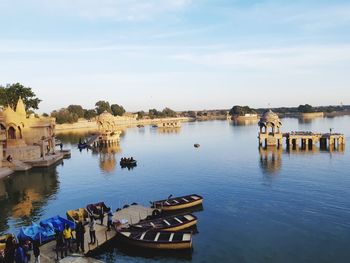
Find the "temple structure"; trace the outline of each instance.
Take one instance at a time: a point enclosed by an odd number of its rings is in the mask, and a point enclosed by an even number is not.
[[[33,114],[27,115],[24,102],[20,97],[14,110],[9,106],[0,109],[0,147],[3,166],[11,166],[12,161],[18,161],[28,162],[42,159],[51,154],[54,154],[55,142],[55,119],[48,117],[38,117]],[[10,163],[7,159],[11,160]]]
[[[113,115],[106,111],[105,111],[97,117],[98,131],[98,140],[95,142],[100,146],[108,146],[119,143],[120,139],[121,130],[118,127],[118,123],[117,125],[116,119]]]
[[[262,116],[258,124],[260,128],[259,137],[259,145],[262,146],[269,146],[276,145],[280,146],[282,144],[282,140],[283,136],[280,129],[282,125],[282,124],[277,114],[269,110]]]

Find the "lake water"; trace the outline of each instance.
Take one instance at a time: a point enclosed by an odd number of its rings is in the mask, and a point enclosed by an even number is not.
[[[95,153],[85,150],[81,152],[75,148],[80,135],[60,136],[66,148],[72,148],[72,157],[56,167],[14,174],[11,178],[0,181],[0,232],[16,232],[20,226],[58,214],[64,216],[67,209],[82,207],[91,202],[104,201],[114,209],[133,202],[148,205],[149,201],[165,198],[171,193],[176,196],[197,193],[204,197],[203,210],[194,214],[198,217],[198,233],[194,237],[192,254],[152,254],[122,247],[116,242],[96,257],[107,262],[285,262],[350,262],[350,151],[313,151],[259,150],[257,138],[258,125],[236,125],[226,121],[184,123],[180,130],[166,132],[150,127],[127,129],[121,139],[120,146],[103,153]],[[283,131],[306,130],[328,132],[329,128],[346,134],[347,142],[350,143],[350,117],[322,118],[307,122],[296,119],[282,119]],[[132,156],[138,160],[138,165],[134,170],[121,169],[118,163],[122,156]],[[193,143],[200,143],[201,148],[194,148]]]

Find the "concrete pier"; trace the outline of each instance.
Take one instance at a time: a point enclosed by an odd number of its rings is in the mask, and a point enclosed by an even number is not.
[[[89,244],[90,239],[88,226],[85,226],[84,247],[84,255],[80,253],[81,257],[79,260],[85,260],[85,261],[70,261],[66,259],[61,260],[60,262],[94,262],[92,261],[86,261],[87,256],[91,256],[116,237],[117,233],[113,228],[109,231],[107,229],[107,216],[105,216],[102,226],[99,219],[95,221],[96,240],[96,244]],[[141,206],[142,205],[133,205],[113,213],[113,220],[125,221],[123,227],[127,227],[129,224],[133,224],[137,223],[141,220],[145,219],[147,216],[151,215],[154,209]],[[56,250],[55,252],[56,241],[54,240],[44,244],[40,247],[41,255],[41,262],[54,262],[56,259]],[[75,242],[72,246],[74,253],[76,248]],[[73,230],[73,237],[75,237],[75,233]],[[72,254],[68,252],[68,256],[71,256]],[[31,259],[34,259],[33,254]],[[69,259],[74,260],[74,258]],[[60,258],[60,252],[59,255]]]

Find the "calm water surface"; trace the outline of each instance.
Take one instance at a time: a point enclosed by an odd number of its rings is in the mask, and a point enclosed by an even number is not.
[[[194,249],[192,254],[151,254],[123,248],[116,242],[96,257],[104,261],[111,262],[215,262],[350,262],[350,151],[313,151],[259,150],[257,146],[257,125],[238,126],[225,121],[185,123],[179,131],[162,132],[152,127],[127,129],[123,136],[119,147],[100,153],[85,150],[81,152],[74,147],[80,136],[61,136],[66,148],[72,148],[72,158],[51,169],[39,169],[24,173],[18,173],[8,179],[0,181],[0,232],[16,232],[20,226],[58,214],[64,215],[67,209],[82,207],[91,202],[104,201],[115,209],[127,203],[136,202],[147,205],[150,200],[161,199],[171,194],[178,195],[197,193],[204,196],[204,210],[196,213],[198,220],[198,233],[194,237]],[[328,132],[329,128],[346,134],[348,145],[350,141],[350,117],[341,117],[329,119],[317,119],[311,122],[306,122],[295,119],[283,119],[283,131],[306,130]],[[138,165],[134,170],[121,169],[117,163],[122,156],[132,156],[138,160]],[[197,149],[193,147],[193,143],[200,143],[201,147]]]

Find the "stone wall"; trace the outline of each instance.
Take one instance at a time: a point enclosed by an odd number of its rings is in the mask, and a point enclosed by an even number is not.
[[[40,146],[25,146],[21,147],[16,147],[12,148],[12,147],[6,149],[5,152],[5,156],[11,155],[13,159],[22,161],[31,160],[35,160],[40,159],[41,155],[41,151]]]
[[[193,119],[187,117],[173,118],[147,119],[137,120],[136,118],[130,117],[124,117],[116,116],[114,121],[116,125],[122,128],[125,127],[140,125],[148,125],[160,123],[170,121],[174,121],[185,122],[190,121]],[[98,130],[98,126],[96,121],[81,120],[76,123],[70,124],[60,124],[56,125],[56,131],[57,133],[70,131],[75,130],[93,131],[97,131]]]

